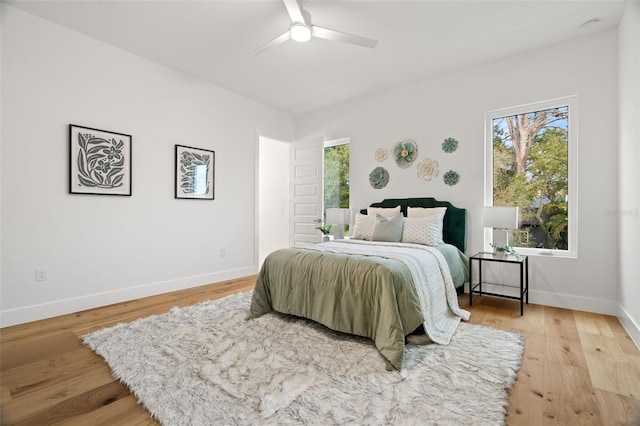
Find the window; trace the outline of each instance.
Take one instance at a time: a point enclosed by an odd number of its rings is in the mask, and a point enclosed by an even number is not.
[[[577,176],[576,171],[577,149],[577,97],[570,97],[494,111],[486,113],[486,175],[485,206],[518,206],[520,212],[519,229],[510,230],[508,244],[527,254],[548,254],[575,257],[577,253],[577,209],[576,194]],[[492,238],[491,230],[485,230],[485,249]]]
[[[323,160],[324,165],[323,180],[323,193],[324,213],[329,208],[349,208],[350,203],[349,194],[349,139],[342,139],[338,140],[325,142]]]

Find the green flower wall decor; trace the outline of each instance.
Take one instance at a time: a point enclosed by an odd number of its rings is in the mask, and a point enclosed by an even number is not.
[[[389,180],[389,173],[385,168],[381,167],[377,167],[369,174],[369,181],[371,185],[374,189],[382,189],[388,184]]]
[[[455,139],[450,137],[445,139],[444,140],[442,144],[442,150],[447,153],[455,152],[458,146],[458,141]]]
[[[417,156],[418,148],[415,142],[409,139],[396,143],[393,148],[393,154],[396,164],[401,168],[407,168],[413,163]]]
[[[446,172],[443,176],[444,183],[451,186],[456,185],[459,181],[460,177],[458,173],[452,170]]]

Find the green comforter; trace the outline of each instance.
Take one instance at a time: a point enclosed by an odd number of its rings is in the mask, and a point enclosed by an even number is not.
[[[382,355],[387,359],[390,367],[401,369],[404,350],[405,336],[425,322],[410,270],[399,260],[372,255],[349,254],[324,252],[311,249],[298,248],[277,250],[266,258],[258,276],[250,308],[249,319],[274,311],[311,319],[334,330],[371,338]],[[439,250],[453,267],[449,267],[454,283],[463,282],[466,277],[466,263],[462,254],[453,245]]]

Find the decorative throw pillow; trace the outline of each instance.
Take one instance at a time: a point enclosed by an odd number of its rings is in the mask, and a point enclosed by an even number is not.
[[[424,208],[420,207],[408,207],[407,212],[407,217],[413,218],[435,216],[441,215],[444,217],[447,208],[445,207]]]
[[[447,208],[445,207],[424,208],[418,207],[408,207],[407,214],[408,218],[435,217],[439,218],[440,221],[439,226],[440,229],[436,231],[439,232],[439,237],[438,244],[444,244],[443,237],[442,238],[443,230],[443,221]]]
[[[401,206],[397,206],[393,208],[386,208],[368,207],[367,210],[368,215],[375,217],[377,213],[387,218],[391,218],[396,216],[401,215]]]
[[[369,215],[364,215],[358,212],[355,218],[354,228],[351,237],[352,239],[367,240],[371,240],[372,238],[376,217]]]
[[[436,246],[442,243],[442,219],[436,215],[431,217],[413,218],[406,218],[405,221],[402,234],[402,242],[407,243],[424,244],[422,245]]]
[[[399,215],[389,219],[383,216],[378,214],[376,218],[372,236],[372,241],[393,242],[397,242],[401,241],[403,234],[404,216]]]

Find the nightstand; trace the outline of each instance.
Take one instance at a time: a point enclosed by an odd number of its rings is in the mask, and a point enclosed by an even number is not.
[[[470,307],[472,304],[473,298],[473,294],[494,296],[499,297],[518,300],[520,301],[520,312],[523,316],[524,302],[528,303],[528,292],[529,288],[528,271],[528,256],[524,255],[500,255],[489,252],[479,252],[469,258],[469,289]],[[517,296],[483,291],[482,286],[482,270],[483,262],[495,262],[515,264],[519,265],[520,269],[520,283],[519,288],[515,286],[502,286],[509,288],[519,290]],[[473,261],[478,261],[478,271],[479,279],[478,283],[474,284],[473,279],[473,268],[472,270]]]

